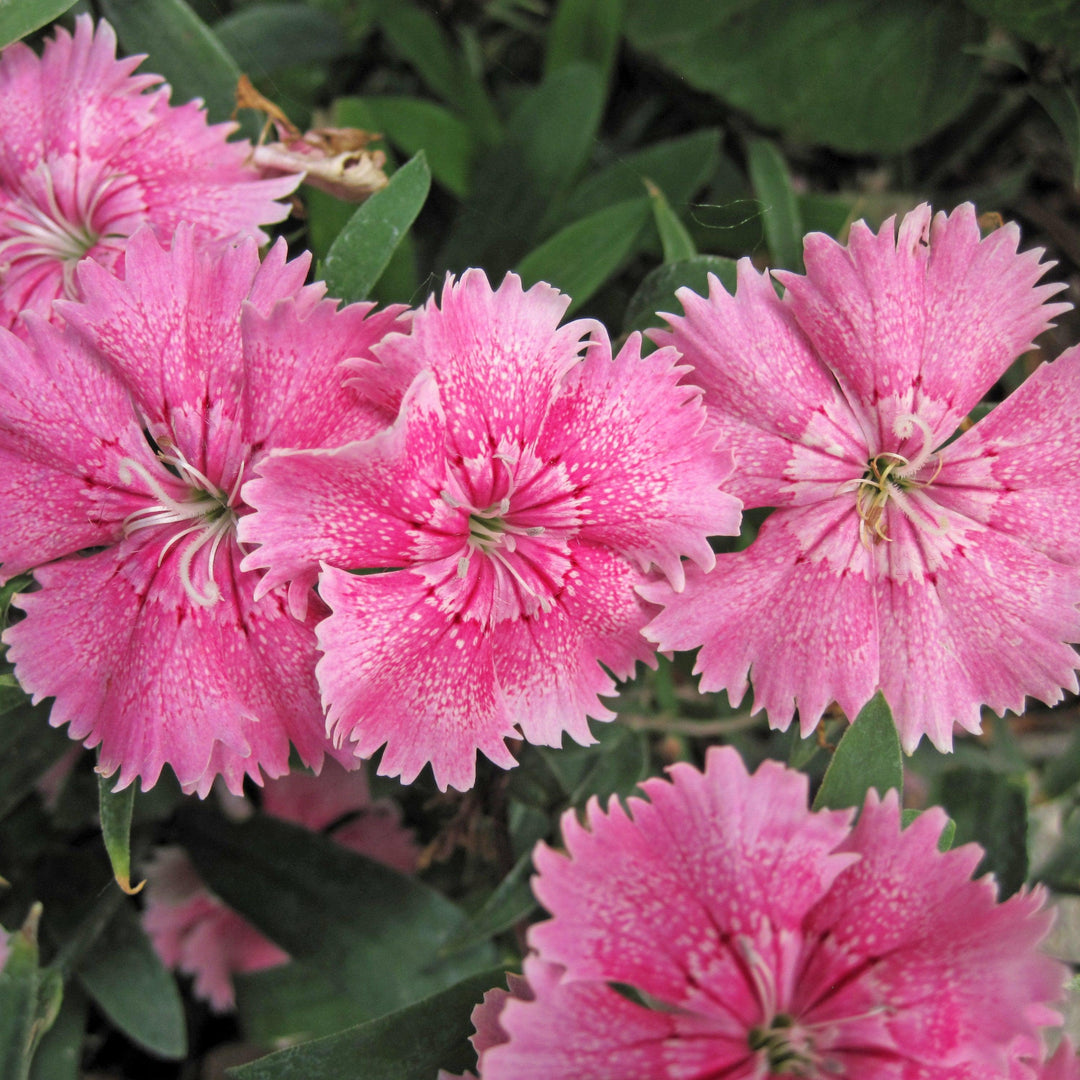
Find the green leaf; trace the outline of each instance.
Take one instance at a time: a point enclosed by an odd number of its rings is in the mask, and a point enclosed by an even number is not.
[[[436,18],[407,0],[393,0],[383,5],[378,17],[380,25],[391,45],[414,67],[431,90],[463,115],[479,140],[494,145],[502,136],[502,128],[498,116],[484,87],[471,73],[462,50],[450,46]]]
[[[729,292],[734,293],[736,282],[736,262],[723,256],[699,255],[692,258],[665,264],[647,274],[628,304],[623,326],[624,333],[662,325],[665,321],[658,317],[658,312],[679,313],[681,306],[675,296],[675,291],[686,286],[703,297],[708,295],[710,274],[715,275]]]
[[[427,158],[433,178],[459,197],[464,197],[468,190],[476,149],[475,140],[468,126],[447,109],[430,101],[402,96],[381,96],[360,98],[341,98],[334,105],[339,125],[360,127],[382,133],[385,138],[405,154],[412,156],[422,150]]]
[[[956,844],[976,841],[986,853],[975,874],[994,873],[998,880],[1000,897],[1004,898],[1016,892],[1024,883],[1028,869],[1027,846],[1027,785],[1023,775],[1008,776],[994,769],[949,769],[942,777],[939,802],[956,824]]]
[[[767,139],[753,139],[748,146],[748,167],[753,190],[761,203],[766,237],[774,266],[799,272],[803,271],[802,248],[804,231],[799,208],[786,163],[775,145]]]
[[[230,1080],[433,1080],[440,1068],[457,1074],[476,1065],[467,1039],[472,1033],[471,1012],[487,990],[506,983],[503,967],[477,973],[449,988],[405,1008],[337,1034],[280,1051],[245,1066],[229,1070]]]
[[[429,192],[431,176],[424,154],[420,152],[393,175],[386,187],[372,196],[356,210],[329,250],[322,269],[330,295],[348,302],[366,299],[423,206]]]
[[[938,840],[938,850],[944,852],[950,850],[953,845],[956,832],[956,822],[950,818],[948,818]],[[901,828],[907,828],[923,811],[915,809],[904,809],[901,813]]]
[[[549,28],[545,61],[545,76],[550,75],[564,67],[580,62],[591,63],[600,71],[604,84],[608,86],[618,49],[626,0],[561,0]]]
[[[173,977],[164,967],[128,900],[120,905],[102,932],[87,949],[76,969],[76,975],[83,988],[107,1017],[133,1041],[154,1055],[171,1060],[181,1059],[187,1055],[187,1040],[183,1005]]]
[[[677,215],[673,212],[662,191],[650,181],[645,181],[651,199],[654,219],[660,236],[665,264],[693,259],[698,253],[689,233]]]
[[[257,78],[286,67],[297,65],[324,65],[349,53],[352,49],[338,20],[326,12],[302,3],[262,3],[243,8],[213,23],[213,32],[220,44],[245,72]]]
[[[49,726],[50,705],[31,706],[25,696],[21,702],[5,710],[0,728],[0,819],[12,811],[34,788],[41,776],[74,745],[65,733]],[[5,701],[14,694],[9,687],[5,687]]]
[[[643,182],[648,179],[661,189],[669,201],[677,207],[689,201],[713,176],[719,165],[720,132],[715,129],[702,129],[689,135],[656,143],[636,152],[619,156],[614,163],[583,180],[571,194],[563,210],[563,220],[580,218],[614,203],[638,196]]]
[[[459,908],[433,889],[297,826],[260,816],[239,824],[228,822],[203,807],[188,807],[177,820],[181,838],[210,888],[296,958],[292,964],[237,979],[238,999],[248,1036],[257,1040],[325,1034],[410,1004],[493,962],[492,951],[483,947],[440,960],[439,949],[467,920]]]
[[[59,1011],[63,993],[62,983],[56,973],[39,967],[38,928],[42,905],[36,904],[31,910],[22,927],[7,937],[8,955],[0,974],[0,1076],[7,1080],[26,1080],[38,1042],[53,1023]]]
[[[1064,794],[1080,781],[1080,730],[1074,735],[1063,752],[1055,756],[1048,762],[1041,779],[1042,792],[1047,798],[1054,799]]]
[[[172,87],[171,103],[178,105],[202,97],[211,123],[229,120],[235,105],[236,87],[240,72],[238,66],[213,33],[194,13],[184,0],[101,0],[102,13],[114,26],[126,53],[148,53],[143,70],[161,73]],[[247,123],[258,127],[253,117]]]
[[[521,856],[511,870],[490,895],[482,906],[463,927],[448,940],[440,952],[447,956],[487,940],[513,927],[530,915],[539,905],[532,892],[529,878],[532,868],[532,850]]]
[[[845,152],[893,154],[917,145],[958,117],[973,99],[978,85],[981,61],[963,50],[984,40],[985,24],[954,0],[906,0],[902,3],[881,3],[877,0],[817,0],[813,3],[792,3],[788,0],[678,0],[672,4],[648,0],[628,0],[626,30],[630,42],[693,86],[751,114],[759,126],[780,129],[788,139],[826,145]]]
[[[651,202],[646,196],[616,204],[565,227],[520,261],[518,271],[526,287],[538,281],[547,281],[568,294],[572,299],[568,313],[575,311],[593,295],[601,285],[617,272],[633,250],[639,234],[649,220]]]
[[[18,40],[55,19],[74,5],[75,0],[6,0],[0,7],[0,48]]]
[[[541,222],[558,219],[557,209],[583,168],[593,147],[603,108],[603,86],[595,67],[578,64],[560,70],[524,96],[511,115],[504,141],[476,165],[470,198],[461,209],[439,261],[451,269],[482,265],[495,278],[512,266],[542,233]]]
[[[1049,857],[1035,875],[1037,880],[1047,885],[1051,890],[1080,896],[1080,813],[1075,808],[1065,822],[1060,840]]]
[[[119,793],[112,791],[113,779],[98,775],[100,819],[103,839],[116,882],[125,893],[132,895],[140,892],[145,882],[133,887],[131,883],[130,834],[136,787],[132,784]]]
[[[850,807],[861,808],[869,788],[874,787],[882,797],[890,789],[894,788],[902,794],[903,764],[901,747],[890,709],[879,691],[860,712],[841,739],[813,803],[813,809],[841,809]]]
[[[28,1080],[79,1080],[82,1052],[88,1009],[87,998],[76,985],[68,985],[65,989],[60,1010],[55,1021],[43,1037],[34,1055]]]

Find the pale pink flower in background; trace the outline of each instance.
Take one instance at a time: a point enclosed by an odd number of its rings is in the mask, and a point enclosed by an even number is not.
[[[680,589],[685,555],[707,571],[715,561],[706,536],[737,531],[740,504],[719,489],[730,468],[730,455],[715,451],[697,388],[678,384],[685,371],[672,349],[641,358],[637,335],[613,358],[605,331],[593,321],[558,324],[570,300],[544,283],[525,291],[514,274],[493,291],[481,270],[470,270],[414,315],[410,334],[392,334],[374,349],[376,359],[355,364],[364,390],[401,411],[393,427],[367,441],[265,458],[243,495],[258,512],[239,524],[242,542],[263,545],[246,558],[244,568],[269,568],[260,589],[272,588],[324,564],[318,589],[333,613],[319,625],[319,678],[334,740],[365,758],[385,744],[379,770],[410,782],[429,761],[438,785],[466,789],[474,782],[477,749],[503,768],[514,764],[506,738],[558,746],[565,731],[583,745],[593,741],[585,716],[610,720],[614,714],[598,700],[653,654],[640,633],[652,610],[635,592],[653,563]],[[396,571],[356,576],[355,569]]]
[[[289,961],[289,956],[211,892],[182,848],[158,848],[145,870],[147,881],[143,924],[163,963],[193,976],[195,995],[208,1001],[217,1012],[232,1009],[235,999],[232,975],[262,970]],[[328,835],[343,846],[405,873],[414,872],[419,850],[411,831],[401,824],[399,807],[390,800],[372,801],[363,769],[350,773],[332,763],[317,777],[297,772],[266,783],[262,793],[262,810],[270,816],[297,823],[317,833],[341,821]]]
[[[252,237],[265,242],[262,226],[283,220],[289,207],[277,200],[293,191],[297,178],[262,179],[259,171],[247,163],[250,143],[226,141],[235,124],[209,125],[198,101],[171,107],[168,88],[157,74],[133,74],[142,57],[116,58],[116,36],[111,27],[81,15],[76,21],[74,37],[59,27],[38,58],[25,43],[12,44],[0,56],[0,127],[5,132],[0,154],[0,325],[13,329],[19,312],[28,309],[50,318],[53,299],[78,296],[73,267],[87,256],[118,273],[122,271],[127,238],[145,223],[167,244],[179,223],[194,223],[216,239]]]
[[[1004,371],[1068,305],[1047,302],[1064,285],[1035,285],[1046,269],[1037,250],[1017,254],[1019,231],[1011,224],[982,239],[970,204],[947,216],[923,205],[906,216],[896,237],[892,218],[875,234],[859,221],[846,248],[821,233],[805,238],[806,277],[776,271],[786,293],[778,299],[771,280],[743,259],[735,298],[714,281],[707,300],[680,289],[685,317],[667,316],[672,328],[652,334],[659,345],[676,347],[693,366],[717,435],[733,449],[736,465],[729,487],[748,507],[775,506],[749,549],[720,556],[711,574],[689,568],[685,593],[651,584],[643,594],[667,607],[645,632],[665,650],[701,648],[697,663],[703,690],[726,690],[737,704],[753,679],[755,710],[765,709],[773,727],[787,727],[797,707],[804,736],[834,699],[853,718],[879,687],[885,693],[907,752],[926,734],[938,749],[950,750],[954,726],[979,731],[981,706],[1022,712],[1026,694],[1052,704],[1077,687],[1075,642],[1080,640],[1080,488],[1080,349],[1040,367],[1014,394],[952,443],[948,438]]]
[[[6,514],[0,541],[1,581],[34,567],[38,588],[15,598],[27,616],[4,633],[17,678],[35,700],[54,696],[50,722],[99,751],[98,770],[128,786],[138,775],[147,789],[168,763],[184,789],[205,794],[218,774],[237,792],[246,774],[256,781],[288,772],[291,740],[304,762],[318,769],[328,745],[315,676],[314,612],[301,622],[291,616],[281,589],[255,596],[258,575],[241,571],[235,523],[249,510],[237,494],[250,469],[271,448],[369,436],[390,420],[341,383],[339,364],[399,324],[394,311],[370,314],[370,304],[338,310],[318,286],[304,286],[307,257],[286,264],[284,242],[277,243],[261,266],[255,240],[231,248],[201,246],[184,227],[166,252],[147,228],[129,243],[124,281],[89,260],[78,268],[85,303],[63,302],[64,330],[28,314],[26,343],[0,329],[0,495]]]
[[[688,1077],[757,1078],[774,1075],[882,1080],[951,1080],[1006,1077],[1018,1042],[1036,1046],[1040,1027],[1061,1019],[1051,1006],[1061,997],[1066,969],[1036,950],[1052,921],[1041,888],[998,903],[992,878],[970,879],[983,853],[973,844],[943,854],[936,846],[947,817],[937,808],[926,811],[902,832],[896,791],[881,800],[872,790],[854,826],[849,811],[809,812],[807,777],[768,761],[751,777],[733,748],[710,748],[703,773],[684,763],[641,785],[649,799],[631,798],[626,809],[613,799],[606,815],[594,798],[582,825],[572,810],[561,819],[566,856],[540,844],[533,890],[553,917],[530,928],[525,983],[489,995],[474,1014],[482,1080],[671,1080]]]

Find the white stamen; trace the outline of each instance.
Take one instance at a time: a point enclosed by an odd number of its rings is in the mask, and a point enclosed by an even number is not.
[[[906,477],[913,476],[924,466],[932,455],[933,445],[933,434],[928,424],[921,418],[914,413],[898,416],[893,422],[893,432],[902,439],[907,439],[912,435],[916,428],[921,432],[923,439],[922,447],[914,459],[901,466],[898,474]]]

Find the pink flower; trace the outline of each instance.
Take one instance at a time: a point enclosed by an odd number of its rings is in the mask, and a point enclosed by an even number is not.
[[[234,1007],[233,974],[258,971],[287,962],[289,956],[209,890],[186,854],[180,848],[160,848],[147,868],[146,906],[143,913],[143,924],[164,964],[195,976],[194,991],[218,1012]],[[328,835],[343,846],[409,874],[415,869],[418,849],[410,831],[401,824],[399,808],[388,800],[372,801],[363,771],[349,773],[334,764],[317,777],[296,772],[265,784],[261,806],[266,814],[319,832],[343,818],[348,818]]]
[[[808,735],[833,699],[853,718],[879,687],[883,690],[909,753],[925,732],[938,749],[950,750],[954,725],[979,731],[980,705],[1022,711],[1026,694],[1053,704],[1064,687],[1076,692],[1077,653],[1067,643],[1080,641],[1080,500],[1070,499],[1080,467],[1080,350],[1039,368],[1016,393],[953,442],[947,440],[997,379],[1067,305],[1047,303],[1062,285],[1035,285],[1046,269],[1038,250],[1017,254],[1018,229],[1008,225],[981,240],[973,208],[965,204],[948,217],[921,206],[904,219],[895,238],[892,219],[876,235],[859,221],[846,248],[820,233],[805,239],[806,277],[776,272],[786,291],[781,301],[769,279],[742,261],[734,299],[715,282],[707,300],[681,289],[685,317],[667,316],[673,329],[654,333],[657,343],[678,348],[694,367],[717,434],[736,456],[731,488],[749,507],[775,506],[749,550],[721,556],[709,575],[691,569],[683,595],[653,584],[643,594],[667,606],[645,633],[665,650],[702,647],[697,663],[703,690],[725,689],[737,703],[753,673],[755,710],[765,708],[773,726],[787,727],[797,706],[802,732]]]
[[[684,554],[707,570],[715,561],[706,535],[736,530],[739,503],[718,489],[731,464],[727,455],[714,452],[697,389],[677,384],[684,371],[671,349],[641,359],[636,335],[613,360],[606,335],[596,323],[580,321],[558,327],[569,299],[543,283],[526,291],[512,274],[493,292],[481,270],[470,270],[414,315],[411,334],[392,334],[375,348],[376,362],[358,360],[359,380],[370,394],[401,410],[394,426],[369,440],[268,457],[243,495],[258,511],[239,525],[241,541],[262,544],[242,565],[268,568],[262,590],[311,573],[322,562],[319,592],[333,612],[317,629],[323,657],[317,672],[335,741],[366,757],[386,744],[379,771],[411,780],[430,761],[438,785],[466,789],[473,783],[477,748],[503,768],[514,765],[505,738],[558,746],[565,731],[580,743],[592,742],[585,715],[608,720],[614,715],[597,699],[616,690],[610,674],[626,679],[652,652],[640,634],[650,610],[634,591],[654,563],[681,589]],[[354,569],[395,571],[356,577]]]
[[[77,296],[73,267],[85,255],[120,274],[128,237],[142,224],[149,224],[164,244],[181,222],[194,223],[216,238],[251,237],[266,241],[259,227],[284,219],[288,207],[276,200],[292,192],[296,178],[262,180],[258,170],[246,164],[250,144],[225,140],[236,125],[209,125],[198,101],[172,108],[167,85],[146,92],[161,81],[160,75],[133,75],[142,57],[116,60],[116,34],[104,21],[94,30],[90,16],[78,17],[74,37],[59,27],[39,58],[24,43],[10,45],[0,59],[0,125],[5,133],[0,159],[0,325],[13,328],[20,310],[32,310],[49,318],[53,299]]]
[[[305,763],[317,768],[328,746],[315,677],[314,613],[303,622],[291,617],[280,589],[255,596],[259,575],[242,572],[235,526],[248,509],[237,494],[250,469],[270,448],[368,436],[387,419],[340,385],[337,366],[397,324],[394,311],[368,315],[370,304],[337,311],[318,286],[303,287],[307,258],[286,264],[284,242],[274,246],[261,267],[254,239],[232,248],[198,246],[184,227],[166,252],[147,228],[130,240],[124,281],[88,259],[78,269],[85,303],[63,302],[64,331],[29,313],[26,343],[0,329],[0,495],[6,511],[0,546],[3,580],[36,566],[38,589],[16,598],[27,616],[4,633],[18,679],[35,700],[54,695],[50,722],[100,750],[98,769],[126,786],[138,775],[149,788],[167,763],[185,789],[205,794],[217,774],[238,792],[246,774],[255,780],[288,772],[290,740]]]
[[[608,815],[592,800],[584,827],[571,810],[561,822],[568,855],[538,846],[534,889],[553,917],[531,928],[525,987],[492,996],[475,1013],[482,1080],[576,1080],[710,1078],[737,1080],[778,1075],[886,1080],[950,1080],[1005,1077],[1016,1041],[1034,1042],[1040,1026],[1058,1019],[1049,1005],[1061,995],[1065,969],[1034,949],[1052,922],[1041,889],[998,903],[992,879],[970,880],[982,853],[974,844],[942,854],[936,844],[946,816],[932,808],[901,832],[896,791],[881,800],[872,791],[854,827],[849,812],[809,812],[806,777],[769,761],[750,777],[734,749],[711,748],[703,774],[685,763],[641,785],[649,800],[629,799],[629,812],[613,799]]]

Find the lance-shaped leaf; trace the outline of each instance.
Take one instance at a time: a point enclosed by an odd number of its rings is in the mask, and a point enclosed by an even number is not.
[[[112,788],[114,780],[99,775],[99,803],[103,842],[110,860],[116,882],[124,892],[132,896],[141,890],[145,882],[131,886],[130,833],[136,786],[131,784],[121,792],[114,792]]]
[[[748,166],[753,189],[761,204],[765,231],[773,266],[799,272],[803,270],[802,249],[804,231],[799,206],[786,163],[776,146],[767,139],[753,139],[748,146]]]
[[[861,808],[871,786],[882,796],[892,787],[902,793],[903,770],[901,746],[888,704],[879,691],[863,709],[841,738],[813,803],[813,809],[841,809],[849,807]]]
[[[0,48],[5,46],[25,36],[61,15],[73,5],[76,0],[6,0],[0,7]]]
[[[386,187],[372,196],[358,208],[330,248],[322,269],[330,295],[348,302],[366,299],[423,206],[430,188],[431,175],[424,153],[420,152],[393,175]]]

